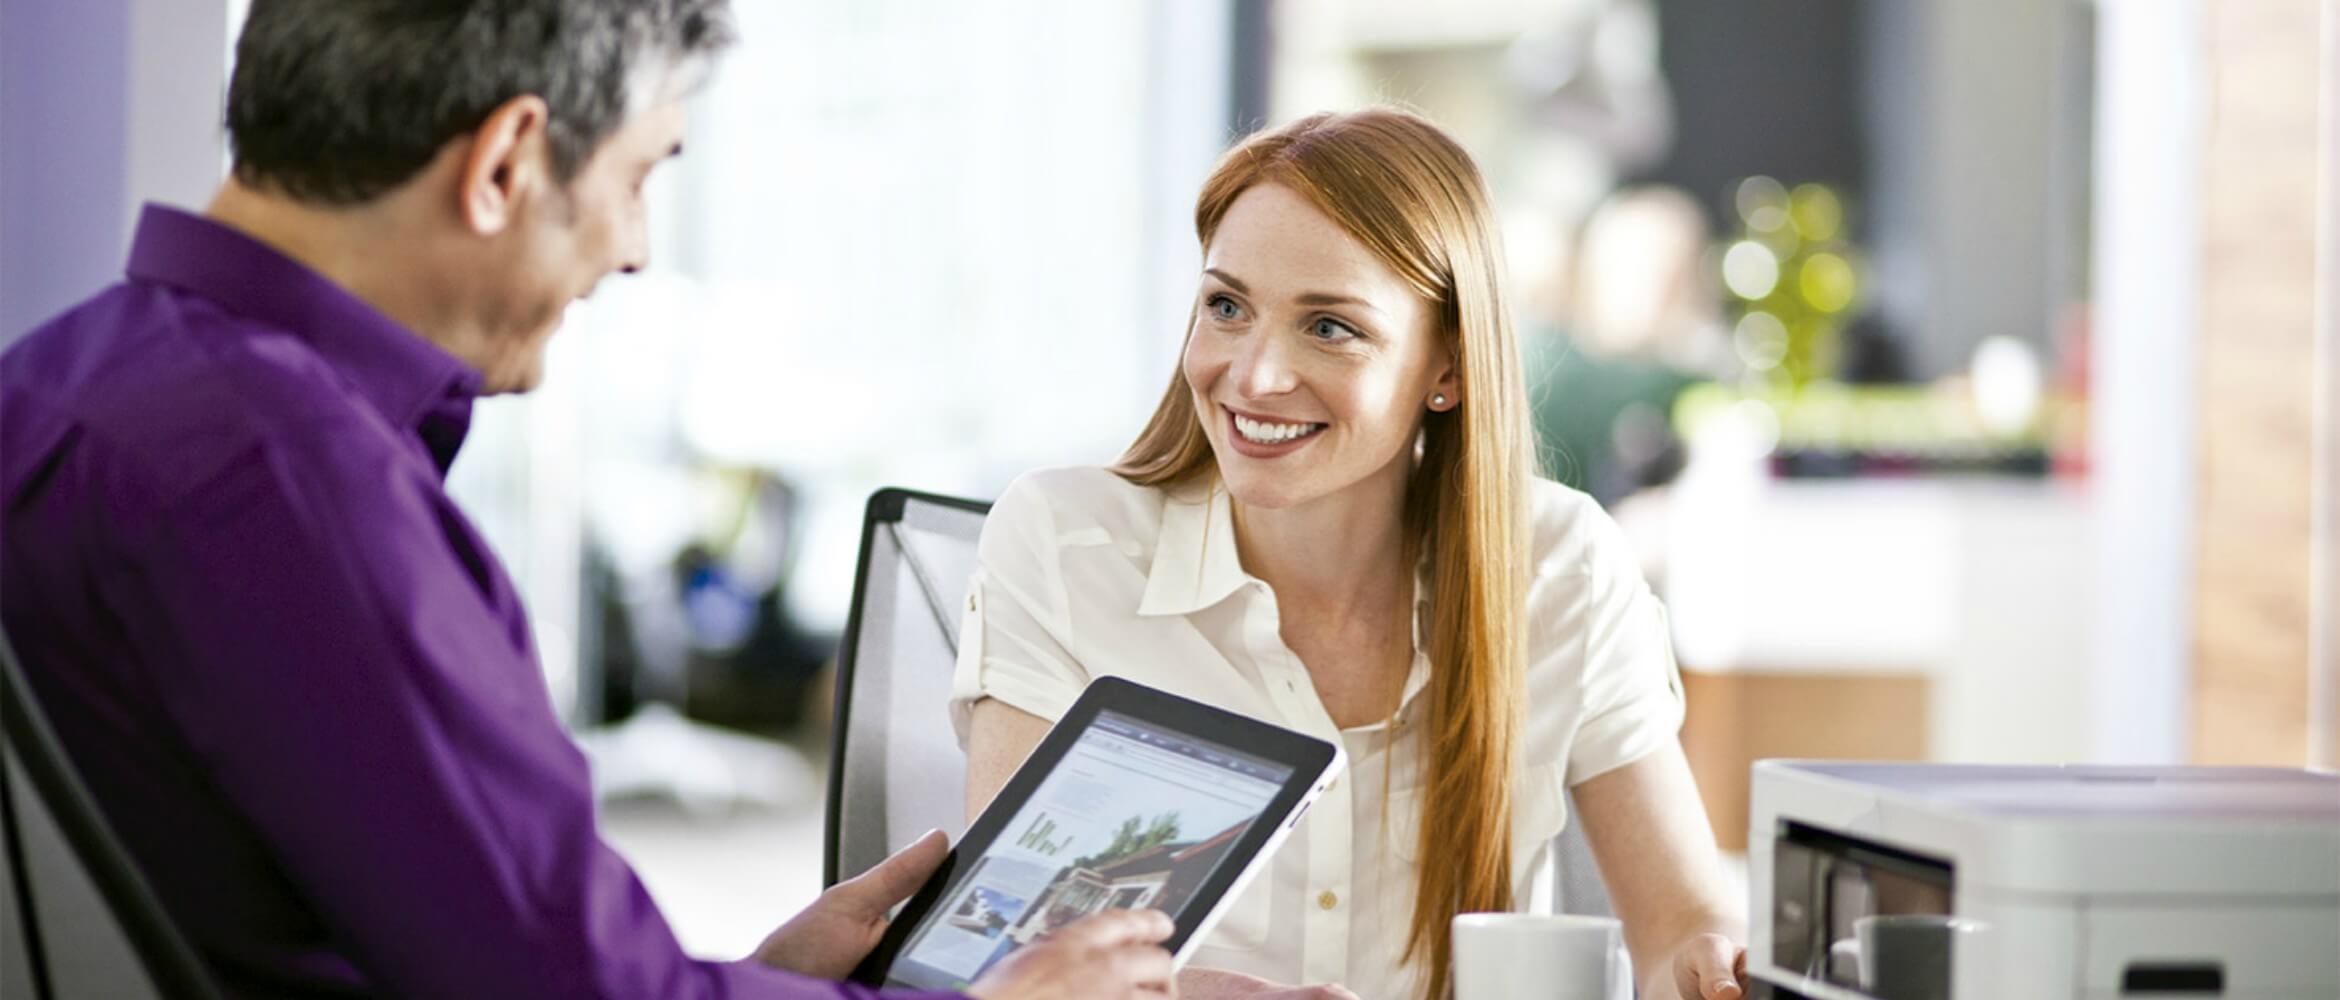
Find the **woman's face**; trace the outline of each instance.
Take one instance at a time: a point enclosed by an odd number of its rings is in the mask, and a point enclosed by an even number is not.
[[[1437,308],[1303,196],[1280,184],[1258,184],[1236,197],[1206,250],[1203,277],[1182,365],[1224,482],[1237,502],[1267,508],[1295,507],[1356,488],[1401,489],[1424,409],[1450,409],[1458,402],[1452,360],[1437,331]]]

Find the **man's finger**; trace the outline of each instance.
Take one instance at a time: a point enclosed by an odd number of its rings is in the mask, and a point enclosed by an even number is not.
[[[1057,930],[1051,937],[1099,947],[1115,947],[1127,944],[1155,944],[1169,937],[1176,929],[1169,917],[1157,910],[1143,909],[1139,910],[1108,910],[1082,919]]]
[[[933,830],[862,874],[839,885],[835,891],[845,894],[857,902],[867,904],[880,914],[917,891],[948,855],[948,839],[940,830]]]

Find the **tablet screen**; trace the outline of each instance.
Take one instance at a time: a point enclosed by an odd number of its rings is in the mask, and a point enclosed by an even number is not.
[[[1251,824],[1268,808],[1294,769],[1108,710],[1101,713],[951,890],[911,933],[891,970],[892,983],[930,989],[962,988],[1014,949],[1066,923],[1109,908],[1155,908],[1177,918],[1194,893],[1225,861]]]

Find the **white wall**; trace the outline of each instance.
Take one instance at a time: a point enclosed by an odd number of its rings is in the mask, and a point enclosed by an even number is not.
[[[200,207],[224,171],[224,137],[220,127],[234,0],[0,0],[0,221],[0,345],[119,278],[137,208],[148,199]]]
[[[240,28],[242,0],[132,0],[129,33],[129,85],[126,124],[126,193],[123,231],[126,241],[141,203],[153,201],[198,209],[208,202],[228,166],[224,108],[234,33]]]
[[[2198,0],[2099,4],[2095,220],[2095,315],[2090,412],[2093,499],[2097,509],[2096,638],[2090,693],[2093,757],[2105,762],[2172,763],[2185,760],[2192,642],[2196,411],[2201,136],[2204,106]]]
[[[0,227],[0,345],[119,274],[121,248],[119,226],[124,204],[128,0],[92,0],[69,4],[38,0],[0,0],[0,215],[7,223]]]
[[[695,461],[774,468],[801,488],[805,529],[790,607],[814,627],[837,627],[847,610],[862,506],[872,488],[889,484],[986,497],[1036,465],[1110,462],[1144,424],[1174,365],[1200,259],[1191,224],[1193,197],[1225,143],[1230,15],[1226,3],[1017,0],[964,9],[890,0],[841,6],[819,0],[771,0],[740,6],[742,42],[695,104],[684,157],[652,184],[653,264],[641,277],[612,281],[569,316],[549,375],[593,402],[578,434],[587,518],[629,571],[661,566],[697,530],[680,473]]]

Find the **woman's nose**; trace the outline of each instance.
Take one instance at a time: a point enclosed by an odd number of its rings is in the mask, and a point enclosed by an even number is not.
[[[1292,367],[1283,355],[1282,338],[1268,334],[1256,332],[1240,342],[1232,364],[1232,376],[1238,390],[1246,397],[1262,397],[1288,392],[1296,386],[1296,380]]]

